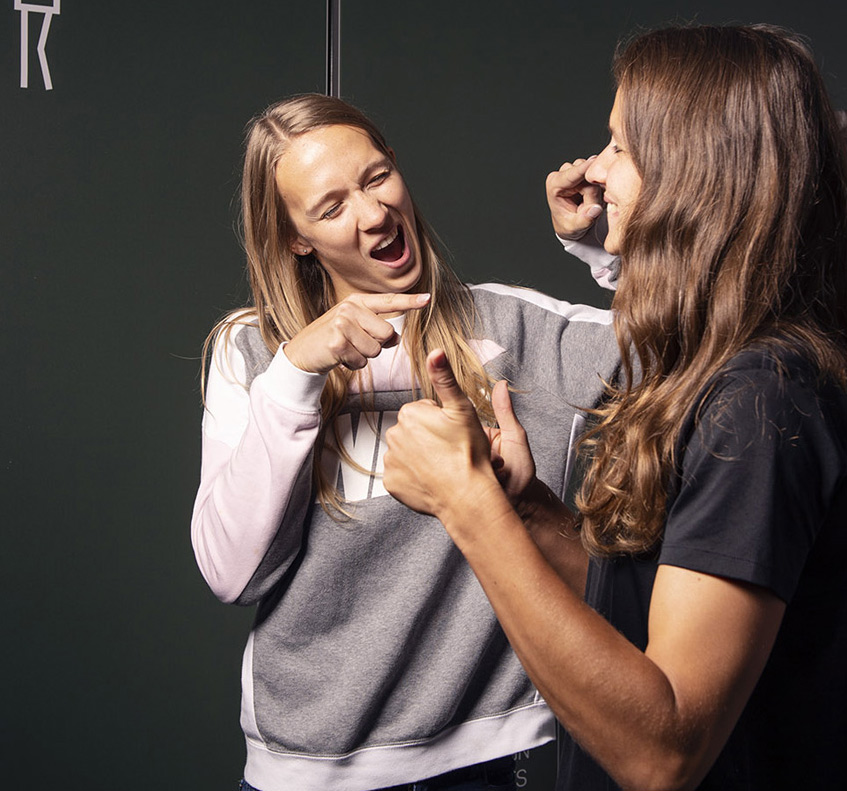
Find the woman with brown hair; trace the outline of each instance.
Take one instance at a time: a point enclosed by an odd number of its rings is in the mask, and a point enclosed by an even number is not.
[[[539,453],[539,475],[561,494],[571,475],[565,448],[584,422],[572,403],[595,404],[620,362],[609,313],[553,300],[528,290],[496,285],[466,287],[444,263],[381,133],[361,112],[336,98],[308,94],[278,102],[251,122],[245,158],[241,205],[253,305],[223,319],[206,342],[214,347],[205,390],[202,473],[191,528],[198,565],[216,596],[227,602],[259,607],[242,662],[242,723],[248,747],[243,789],[311,791],[430,788],[476,791],[514,788],[512,755],[552,739],[555,721],[513,654],[474,575],[435,519],[415,514],[387,495],[382,483],[383,437],[403,404],[435,393],[424,370],[427,352],[444,347],[462,387],[483,419],[491,419],[490,383],[505,375],[520,392],[515,399]],[[566,415],[550,428],[550,413]]]
[[[646,33],[622,47],[615,59],[617,94],[610,118],[611,142],[599,156],[564,168],[558,179],[566,185],[551,203],[558,233],[567,237],[591,222],[577,196],[591,185],[602,188],[608,219],[607,252],[620,255],[620,277],[613,307],[625,374],[623,386],[611,388],[584,445],[588,467],[575,519],[533,475],[529,447],[500,384],[492,395],[500,427],[487,438],[455,387],[447,361],[435,351],[427,364],[444,408],[424,402],[404,408],[388,437],[385,486],[411,507],[438,516],[479,577],[520,659],[574,742],[563,741],[559,789],[835,789],[847,787],[847,673],[847,589],[842,568],[847,546],[847,194],[843,145],[818,71],[806,46],[788,31],[766,26],[673,28]],[[553,545],[561,556],[553,568],[537,548]]]

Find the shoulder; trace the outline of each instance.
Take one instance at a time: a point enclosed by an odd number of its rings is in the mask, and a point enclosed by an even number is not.
[[[228,344],[233,341],[247,329],[247,336],[255,333],[260,335],[258,325],[258,320],[254,310],[249,308],[239,308],[227,314],[216,324],[211,333],[214,338],[215,345]]]
[[[222,371],[227,371],[234,375],[235,380],[244,386],[249,387],[255,377],[266,370],[274,356],[266,345],[260,331],[255,311],[249,308],[243,308],[232,312],[222,319],[215,330],[213,362]]]
[[[847,395],[819,378],[815,369],[801,356],[775,348],[755,348],[737,355],[713,378],[687,419],[676,448],[676,471],[669,484],[668,511],[660,562],[754,583],[768,588],[785,601],[791,600],[806,558],[823,526],[833,523],[833,506],[843,495],[847,464]]]
[[[490,283],[471,286],[481,336],[509,352],[502,362],[503,369],[497,374],[509,378],[518,386],[534,392],[544,391],[556,393],[569,404],[594,405],[608,382],[616,378],[620,363],[619,351],[611,312],[592,307],[555,299],[532,289]]]
[[[824,380],[809,361],[796,352],[776,347],[757,346],[735,356],[714,378],[705,390],[697,410],[690,416],[690,423],[699,425],[701,431],[721,432],[731,425],[736,436],[749,442],[770,435],[783,441],[790,441],[802,427],[808,432],[810,425],[825,424],[834,430],[839,423],[843,427],[847,414],[847,395],[832,383]]]
[[[545,312],[575,322],[588,322],[611,326],[613,317],[611,311],[557,299],[530,288],[496,283],[485,283],[469,285],[475,304],[479,310],[488,307],[495,309],[502,309],[509,305],[515,312],[538,311]]]
[[[833,383],[822,378],[813,365],[799,354],[779,348],[755,348],[737,355],[714,378],[692,410],[682,428],[676,450],[677,465],[683,476],[682,488],[690,482],[721,478],[725,486],[744,482],[745,497],[750,498],[750,485],[755,481],[776,502],[775,488],[783,499],[792,493],[806,497],[813,490],[821,497],[832,491],[847,474],[847,394]]]

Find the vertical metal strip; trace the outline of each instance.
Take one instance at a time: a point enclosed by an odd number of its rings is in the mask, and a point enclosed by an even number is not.
[[[341,0],[327,0],[327,25],[326,48],[327,61],[326,66],[326,94],[335,97],[340,97],[340,51],[341,35],[340,30]]]

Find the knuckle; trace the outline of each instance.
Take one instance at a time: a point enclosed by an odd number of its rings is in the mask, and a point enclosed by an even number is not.
[[[334,357],[340,361],[342,356],[348,348],[348,344],[346,342],[346,338],[340,336],[336,336],[326,345],[329,351]]]
[[[352,296],[346,298],[336,305],[334,319],[336,322],[341,321],[346,321],[357,312],[357,305],[352,301],[353,297]]]
[[[348,354],[349,362],[347,363],[348,367],[354,370],[358,370],[366,367],[369,363],[369,359],[367,355],[362,353],[358,348],[351,346]]]
[[[400,410],[397,417],[397,426],[407,427],[411,423],[415,421],[417,411],[421,402],[416,402],[405,404]]]

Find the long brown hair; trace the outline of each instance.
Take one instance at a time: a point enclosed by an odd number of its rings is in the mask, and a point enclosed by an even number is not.
[[[643,182],[622,233],[620,282],[613,306],[626,379],[599,413],[601,423],[585,443],[592,458],[578,504],[583,514],[583,539],[590,552],[604,555],[641,552],[656,546],[663,528],[667,487],[674,464],[674,449],[684,420],[706,384],[733,356],[753,342],[800,349],[822,374],[847,387],[847,193],[843,144],[820,74],[806,45],[794,33],[764,25],[744,27],[676,27],[646,33],[620,48],[613,66],[621,104],[624,141]]]
[[[341,124],[363,130],[382,154],[394,158],[379,128],[358,109],[339,99],[317,94],[303,94],[274,103],[249,123],[241,189],[242,227],[253,305],[223,318],[211,332],[204,346],[204,361],[215,338],[225,344],[234,325],[256,323],[270,352],[275,354],[280,346],[337,303],[331,279],[314,254],[295,255],[289,244],[295,233],[284,202],[276,186],[275,169],[292,139],[319,128]],[[407,313],[402,337],[411,362],[412,373],[424,397],[437,398],[425,369],[426,355],[433,349],[443,347],[455,370],[459,384],[485,419],[493,419],[489,400],[491,381],[468,342],[474,336],[475,314],[471,293],[440,256],[436,239],[415,205],[414,213],[422,263],[421,279],[412,290],[431,293],[431,301],[425,309]],[[331,515],[347,514],[334,481],[328,480],[320,462],[329,429],[335,430],[335,419],[346,401],[352,372],[337,367],[331,371],[322,395],[322,427],[315,449],[313,476],[321,503]],[[338,437],[334,436],[336,449],[352,465]]]

